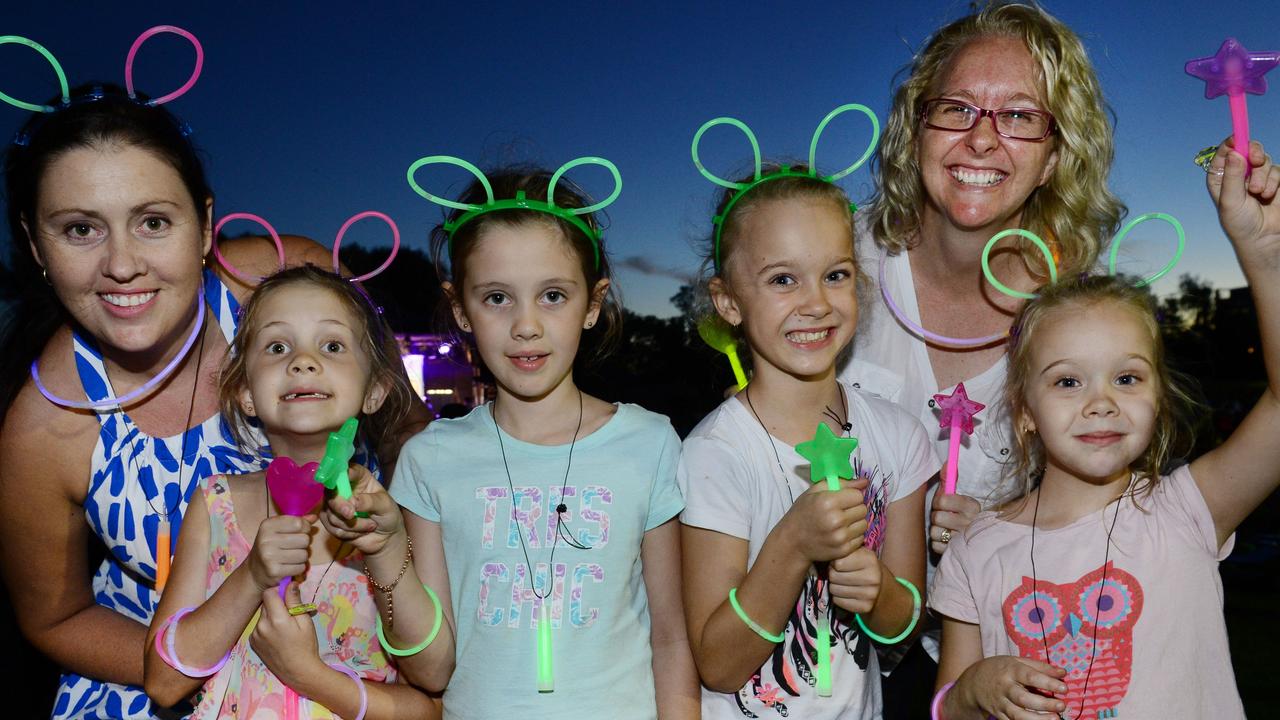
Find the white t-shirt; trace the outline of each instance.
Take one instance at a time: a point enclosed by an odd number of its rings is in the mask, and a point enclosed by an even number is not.
[[[991,512],[980,515],[963,534],[954,537],[939,566],[929,597],[929,606],[954,619],[979,625],[984,657],[1008,655],[1048,661],[1067,670],[1066,718],[1245,718],[1233,673],[1223,612],[1223,587],[1217,566],[1232,550],[1234,535],[1219,548],[1214,523],[1188,465],[1162,478],[1151,494],[1127,498],[1060,528],[1035,531],[1035,567],[1031,563],[1031,526],[1004,521]]]
[[[876,653],[851,616],[841,612],[830,615],[825,584],[812,575],[805,585],[783,632],[786,638],[748,683],[736,693],[728,694],[702,689],[703,718],[783,717],[811,719],[832,718],[880,718],[881,704]],[[680,519],[688,525],[720,532],[748,541],[748,568],[753,565],[769,533],[809,485],[809,463],[784,441],[771,438],[747,406],[737,398],[729,398],[703,420],[686,438],[677,475],[687,505]],[[920,422],[890,402],[846,387],[853,436],[860,440],[852,458],[855,471],[870,482],[867,492],[868,520],[867,545],[879,551],[884,537],[887,505],[916,491],[939,467]],[[833,697],[819,698],[815,692],[816,675],[809,649],[815,645],[817,617],[832,624],[832,636],[837,642],[832,659]]]
[[[839,371],[840,381],[894,402],[923,422],[940,463],[948,455],[949,431],[940,427],[938,410],[932,395],[954,393],[955,386],[938,389],[925,342],[898,322],[883,301],[878,276],[880,264],[884,262],[884,282],[896,304],[911,321],[920,325],[920,314],[907,253],[891,255],[876,242],[862,215],[856,221],[858,265],[871,280],[869,289],[860,293],[859,324],[852,346],[851,357]],[[987,508],[1000,499],[998,492],[1006,466],[1014,457],[1013,432],[1003,397],[1008,366],[1004,356],[980,375],[963,381],[968,397],[987,406],[974,417],[974,434],[961,437],[957,492],[977,499]],[[931,656],[938,658],[938,641],[935,633],[922,637],[922,643]],[[936,485],[926,499],[926,533],[929,526],[928,515]],[[926,564],[931,579],[934,565]]]

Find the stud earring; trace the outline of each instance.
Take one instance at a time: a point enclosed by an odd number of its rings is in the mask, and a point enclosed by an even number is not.
[[[467,323],[462,323],[461,325],[461,329],[466,332],[470,332],[470,325]]]

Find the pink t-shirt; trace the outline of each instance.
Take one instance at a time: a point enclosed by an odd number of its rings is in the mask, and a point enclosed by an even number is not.
[[[1187,465],[1164,477],[1151,494],[1127,498],[1063,527],[1035,532],[1035,579],[1031,567],[1031,526],[1002,521],[993,511],[981,514],[965,533],[953,539],[936,572],[928,605],[944,616],[979,625],[984,657],[1011,655],[1043,660],[1067,669],[1066,718],[1245,718],[1232,669],[1223,612],[1223,590],[1217,564],[1231,552],[1234,535],[1219,549],[1212,517]],[[1106,535],[1118,511],[1105,568]]]

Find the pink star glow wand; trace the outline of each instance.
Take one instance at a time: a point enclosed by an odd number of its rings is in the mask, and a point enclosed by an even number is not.
[[[973,415],[985,408],[983,404],[970,400],[967,396],[963,383],[958,383],[954,392],[949,395],[937,394],[933,396],[941,410],[940,427],[949,429],[949,449],[943,490],[947,494],[955,494],[958,471],[958,456],[962,432],[969,435],[974,432]]]
[[[1233,143],[1235,151],[1246,158],[1246,176],[1250,170],[1247,160],[1250,143],[1246,93],[1261,95],[1267,91],[1267,84],[1263,76],[1280,63],[1280,52],[1249,52],[1234,38],[1227,38],[1215,56],[1196,59],[1186,62],[1185,69],[1186,73],[1206,81],[1205,99],[1212,99],[1223,94],[1228,95],[1233,127]]]

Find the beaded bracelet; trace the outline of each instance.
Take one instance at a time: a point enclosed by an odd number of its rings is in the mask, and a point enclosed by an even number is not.
[[[368,567],[366,559],[364,566],[364,571],[370,585],[383,594],[387,607],[388,618],[387,623],[388,627],[394,628],[394,616],[393,591],[403,577],[413,559],[413,549],[412,538],[406,534],[407,550],[402,565],[396,578],[388,585],[381,585],[374,578]]]
[[[345,674],[356,682],[360,697],[360,701],[358,713],[353,720],[363,720],[367,709],[368,698],[364,681],[355,671],[341,663],[329,663],[329,667]]]
[[[157,653],[166,664],[185,675],[192,678],[201,678],[210,676],[215,674],[224,666],[231,656],[231,650],[220,660],[209,668],[191,668],[181,663],[177,656],[175,648],[175,639],[177,623],[181,618],[194,611],[195,607],[185,607],[176,612],[162,624],[155,637],[155,646]],[[165,638],[165,647],[161,645],[162,637]]]
[[[443,618],[442,606],[437,596],[431,588],[424,583],[423,587],[434,604],[435,610],[433,627],[427,637],[417,645],[407,649],[399,649],[392,646],[386,638],[380,614],[376,621],[376,633],[384,649],[388,654],[399,657],[411,656],[420,652],[433,642],[442,626]]]
[[[955,685],[955,681],[951,681],[941,687],[934,697],[930,706],[931,720],[941,720],[940,715],[940,710],[943,699],[947,692]]]
[[[737,587],[729,589],[729,601],[734,611],[747,626],[761,637],[770,642],[775,643],[779,643],[783,642],[785,638],[783,633],[772,635],[748,616],[739,603],[736,597]]]
[[[908,589],[913,598],[913,610],[911,620],[905,629],[895,636],[888,638],[883,637],[870,630],[865,624],[859,614],[855,614],[855,619],[865,635],[882,644],[890,645],[898,643],[909,635],[915,627],[920,617],[922,609],[922,600],[918,589],[908,580],[898,577],[897,581]]]

